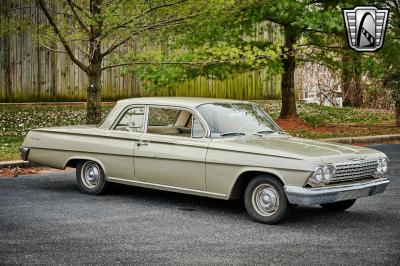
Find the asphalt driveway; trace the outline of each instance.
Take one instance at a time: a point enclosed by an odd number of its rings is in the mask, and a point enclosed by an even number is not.
[[[171,265],[188,264],[198,265],[277,264],[331,264],[362,265],[379,264],[394,265],[400,262],[400,145],[376,145],[372,147],[387,153],[390,159],[390,172],[391,182],[386,193],[358,200],[354,206],[344,213],[327,212],[318,207],[297,207],[288,221],[275,226],[263,225],[250,221],[241,203],[225,201],[138,188],[115,185],[106,196],[91,196],[83,194],[78,189],[73,172],[58,172],[32,176],[0,177],[0,264],[127,264],[140,265],[167,264]]]

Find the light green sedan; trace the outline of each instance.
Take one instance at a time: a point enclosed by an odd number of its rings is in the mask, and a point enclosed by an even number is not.
[[[22,159],[57,168],[75,167],[78,185],[83,192],[90,194],[100,194],[106,191],[107,185],[111,182],[229,200],[240,199],[244,201],[249,216],[256,221],[269,224],[277,223],[287,216],[295,205],[320,205],[324,208],[337,211],[342,211],[352,206],[357,198],[382,193],[390,182],[384,176],[388,168],[388,159],[384,153],[371,149],[310,140],[293,137],[282,131],[266,113],[253,103],[236,100],[168,97],[127,99],[119,101],[99,126],[75,126],[34,129],[29,132],[20,150]]]

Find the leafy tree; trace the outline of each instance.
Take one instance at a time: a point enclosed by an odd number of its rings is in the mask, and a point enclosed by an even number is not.
[[[384,87],[390,89],[392,93],[392,99],[395,106],[396,125],[400,127],[400,55],[398,51],[400,51],[400,2],[397,0],[388,0],[377,3],[379,6],[389,8],[390,10],[390,18],[388,22],[387,35],[385,41],[384,47],[375,55],[375,59],[381,67],[381,71],[380,72]]]
[[[400,54],[396,51],[400,51],[400,3],[396,0],[386,0],[384,1],[378,1],[370,3],[379,8],[389,8],[389,16],[387,29],[384,46],[378,52],[370,53],[356,53],[359,54],[363,54],[361,62],[362,70],[363,68],[362,74],[366,79],[370,80],[371,86],[381,91],[386,89],[390,91],[391,98],[386,106],[394,106],[395,108],[396,125],[400,127],[400,70],[398,66],[400,65]]]
[[[226,74],[252,70],[267,66],[272,71],[282,73],[282,106],[280,117],[284,118],[297,117],[294,81],[296,62],[304,60],[304,47],[325,45],[329,39],[329,34],[343,34],[343,23],[341,10],[338,6],[338,1],[320,1],[308,0],[304,1],[288,0],[281,1],[275,0],[241,0],[227,6],[226,10],[217,11],[208,19],[200,21],[194,21],[195,27],[174,39],[175,47],[189,51],[191,53],[178,56],[181,61],[185,56],[185,61],[189,61],[185,69],[174,67],[177,71],[176,79],[178,80],[180,75],[185,75],[185,78],[197,75],[204,75],[222,77]],[[274,41],[257,38],[258,25],[269,21],[268,25],[280,33],[280,38]],[[144,67],[145,76],[153,78],[162,77],[158,72],[166,70]],[[332,58],[332,55],[327,56],[326,50],[321,50],[319,61],[324,56]]]
[[[199,15],[210,3],[204,0],[158,0],[144,1],[122,0],[113,1],[99,0],[63,0],[56,3],[44,0],[26,1],[38,6],[48,20],[48,24],[40,25],[40,31],[38,35],[33,37],[44,47],[53,50],[54,44],[59,43],[72,61],[87,74],[89,84],[87,91],[87,123],[98,123],[101,117],[100,109],[101,103],[101,74],[104,70],[120,66],[122,64],[114,64],[112,59],[118,52],[121,47],[128,50],[134,49],[134,41],[139,36],[144,38],[163,28],[173,29]],[[23,30],[23,25],[27,25],[27,21],[19,21],[17,17],[13,22],[9,22],[9,27],[13,27],[19,30]],[[146,63],[144,62],[125,62],[125,64]]]

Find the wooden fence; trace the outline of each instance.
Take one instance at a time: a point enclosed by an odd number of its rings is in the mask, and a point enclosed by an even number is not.
[[[0,102],[63,101],[80,101],[86,99],[87,78],[84,73],[71,61],[65,53],[54,52],[39,46],[31,40],[30,35],[35,32],[37,26],[32,26],[29,31],[19,35],[14,34],[0,36]],[[131,97],[154,96],[190,96],[247,99],[276,99],[280,97],[280,76],[271,73],[266,69],[245,73],[223,80],[210,79],[203,77],[177,84],[171,88],[167,88],[151,91],[145,89],[142,82],[132,74],[123,74],[123,68],[117,68],[102,72],[103,93],[103,100],[114,100]],[[25,0],[0,0],[0,8],[3,8],[2,13],[6,20],[11,11],[12,15],[22,19],[30,19],[33,25],[39,23],[46,23],[46,19],[41,11],[34,6],[27,5]],[[273,39],[277,33],[268,31],[263,34],[264,38]]]

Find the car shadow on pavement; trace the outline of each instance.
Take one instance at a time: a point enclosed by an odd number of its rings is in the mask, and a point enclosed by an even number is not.
[[[137,202],[141,201],[144,203],[157,205],[162,204],[184,211],[212,212],[216,215],[223,212],[225,215],[230,216],[234,219],[244,219],[250,220],[246,213],[244,203],[240,200],[232,200],[228,201],[192,195],[149,189],[145,188],[128,186],[113,183],[107,194],[108,196],[130,198]],[[290,217],[279,224],[281,226],[296,226],[309,228],[311,223],[322,223],[335,226],[340,220],[341,226],[348,226],[365,223],[369,223],[372,221],[380,222],[388,217],[380,215],[372,210],[354,210],[354,207],[346,211],[342,212],[327,211],[318,206],[297,206],[292,209]]]
[[[291,211],[291,216],[282,223],[283,226],[291,226],[289,227],[297,226],[300,228],[310,228],[310,225],[315,224],[324,224],[324,226],[334,226],[342,228],[345,227],[351,227],[362,224],[367,224],[372,222],[381,223],[384,219],[388,218],[379,214],[372,210],[360,210],[355,208],[351,208],[345,211],[341,212],[329,211],[322,208],[317,205],[315,206],[297,206]]]
[[[204,197],[186,194],[164,191],[152,189],[130,186],[112,183],[106,194],[107,196],[126,197],[132,198],[137,201],[140,200],[144,202],[151,202],[154,204],[165,204],[173,206],[184,211],[213,210],[228,210],[233,212],[231,213],[242,213],[245,211],[244,204],[238,200],[234,200],[228,201]]]
[[[250,218],[247,216],[243,201],[239,200],[232,200],[228,201],[192,195],[124,185],[111,183],[105,195],[99,196],[86,195],[80,191],[74,179],[61,180],[53,179],[47,179],[46,182],[35,182],[33,186],[37,190],[44,190],[81,198],[89,197],[95,201],[97,196],[99,201],[105,201],[109,202],[116,198],[115,204],[119,204],[122,201],[126,203],[131,201],[136,204],[156,207],[160,206],[185,212],[206,213],[212,215],[222,215],[226,218],[250,222]],[[356,225],[365,224],[372,222],[380,223],[387,219],[388,212],[384,215],[373,210],[367,209],[360,209],[358,201],[355,206],[344,212],[334,212],[325,210],[318,206],[297,206],[291,210],[291,214],[289,218],[281,222],[278,226],[283,226],[303,228],[310,228],[310,224],[316,224],[323,223],[327,226],[331,225],[334,226],[338,224],[351,227]]]

